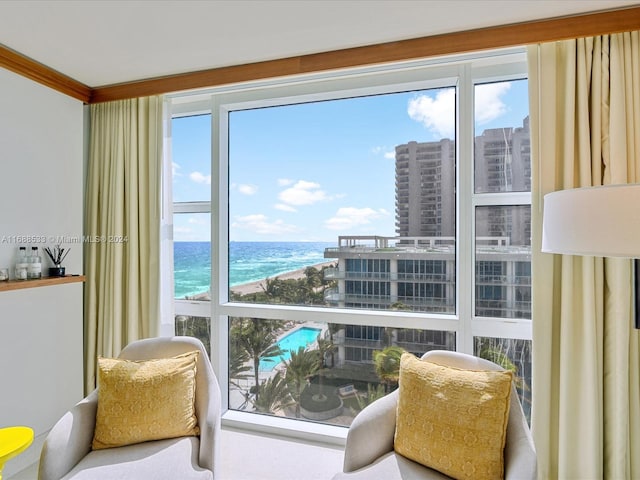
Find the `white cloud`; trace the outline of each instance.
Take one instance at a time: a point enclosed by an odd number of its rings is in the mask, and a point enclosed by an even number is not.
[[[375,155],[381,155],[386,159],[395,159],[395,149],[389,150],[389,148],[385,146],[376,146],[371,148],[371,153]]]
[[[193,171],[189,176],[189,178],[193,181],[197,183],[206,184],[211,184],[211,175],[205,175],[197,171]]]
[[[172,162],[172,176],[178,176],[182,175],[177,171],[182,167],[180,165],[174,162]]]
[[[341,207],[332,218],[325,221],[326,228],[333,230],[347,230],[357,226],[365,225],[371,223],[371,221],[387,215],[389,214],[385,209],[376,210],[369,208]]]
[[[278,186],[288,186],[294,183],[294,180],[283,178],[279,179],[277,181]]]
[[[417,96],[409,101],[407,112],[410,118],[423,124],[429,130],[435,133],[442,138],[453,138],[455,131],[455,90],[451,88],[440,90],[434,98],[425,94]]]
[[[262,214],[255,214],[235,218],[237,219],[231,224],[232,228],[244,229],[260,235],[280,235],[288,233],[294,233],[299,230],[296,226],[287,224],[280,219],[272,221],[266,216]]]
[[[289,205],[279,203],[274,205],[274,208],[282,211],[291,212],[297,212],[297,210],[293,207]]]
[[[318,183],[299,180],[293,186],[282,191],[278,196],[281,202],[286,204],[295,206],[310,205],[324,200],[328,200],[329,198],[324,191],[320,189],[320,185]]]
[[[257,192],[258,188],[257,186],[248,184],[238,184],[237,188],[239,192],[245,195],[253,195]]]
[[[475,89],[475,119],[478,124],[485,124],[497,118],[506,113],[507,108],[501,98],[505,94],[506,94],[512,85],[508,82],[499,82],[477,85]]]

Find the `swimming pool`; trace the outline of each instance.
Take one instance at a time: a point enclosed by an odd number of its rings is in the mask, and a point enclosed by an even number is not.
[[[305,347],[316,340],[318,335],[322,329],[307,327],[303,327],[288,334],[279,340],[277,344],[283,352],[282,356],[268,357],[261,358],[259,366],[259,371],[264,372],[271,372],[279,362],[291,359],[291,350],[297,351],[300,346]]]

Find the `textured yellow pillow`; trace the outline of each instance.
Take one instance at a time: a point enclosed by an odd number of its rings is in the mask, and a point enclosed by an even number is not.
[[[199,434],[195,409],[195,376],[198,351],[194,351],[171,358],[131,361],[119,359],[98,358],[98,402],[94,437],[92,446],[94,450],[132,444],[147,441]]]
[[[399,395],[394,448],[397,453],[456,479],[491,480],[503,478],[504,472],[503,452],[505,443],[511,393],[512,371],[480,371],[464,370],[420,360],[411,354],[406,353],[401,356],[399,383]]]

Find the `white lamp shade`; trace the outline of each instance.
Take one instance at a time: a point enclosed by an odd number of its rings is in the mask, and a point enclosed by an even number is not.
[[[576,255],[636,258],[640,257],[640,183],[626,185],[611,185],[558,191],[545,195],[544,204],[542,252]]]

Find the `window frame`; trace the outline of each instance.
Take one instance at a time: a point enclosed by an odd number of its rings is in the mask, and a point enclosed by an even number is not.
[[[475,317],[475,209],[482,206],[531,205],[531,192],[474,193],[474,85],[495,81],[527,79],[526,57],[523,48],[513,48],[477,55],[470,55],[290,78],[219,88],[190,99],[179,95],[170,98],[172,116],[208,111],[212,113],[211,122],[211,201],[208,206],[211,216],[212,273],[211,286],[211,303],[172,299],[175,314],[211,317],[212,362],[222,390],[223,422],[230,425],[266,432],[282,433],[304,438],[343,443],[347,428],[228,410],[228,340],[229,317],[250,317],[285,320],[318,321],[367,326],[394,326],[413,329],[443,330],[456,333],[456,351],[473,354],[475,337],[494,337],[532,340],[531,319]],[[230,111],[401,91],[452,86],[456,88],[456,287],[456,314],[344,309],[326,307],[250,304],[229,301],[228,290],[229,187],[228,183],[229,165],[227,142],[229,132],[228,117]],[[201,202],[188,202],[180,205],[171,203],[168,219],[172,221],[173,213],[188,213],[204,207]],[[171,293],[173,293],[173,278],[171,274]],[[173,258],[167,264],[173,267]]]
[[[210,94],[196,95],[169,97],[165,100],[165,111],[164,132],[163,177],[161,235],[161,306],[160,335],[165,336],[175,335],[175,316],[180,315],[199,317],[211,317],[211,307],[210,302],[179,299],[174,298],[174,289],[173,224],[174,214],[203,213],[211,214],[212,201],[189,201],[173,202],[172,171],[173,160],[171,143],[172,133],[171,121],[176,118],[200,115],[211,115]]]

